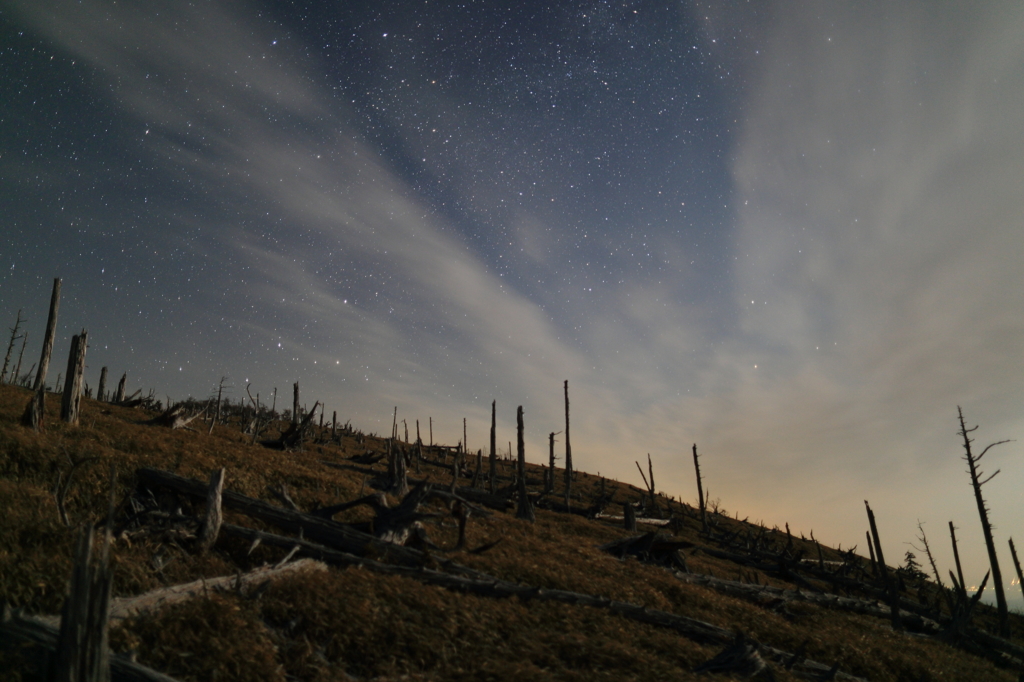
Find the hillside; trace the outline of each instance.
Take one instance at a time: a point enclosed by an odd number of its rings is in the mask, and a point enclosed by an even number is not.
[[[1013,643],[978,645],[993,622],[989,608],[979,603],[970,626],[959,622],[958,637],[949,634],[949,604],[935,585],[908,574],[901,576],[905,631],[894,631],[868,560],[805,540],[797,529],[766,529],[710,511],[706,530],[698,511],[659,495],[652,504],[646,490],[579,472],[573,485],[570,510],[565,509],[561,469],[556,472],[554,494],[544,495],[544,468],[528,464],[525,483],[535,507],[535,522],[516,518],[514,462],[501,461],[494,495],[489,493],[486,456],[475,487],[476,457],[471,457],[453,486],[451,449],[423,447],[422,461],[408,444],[410,498],[375,494],[388,476],[388,440],[350,428],[336,434],[316,429],[294,452],[267,447],[242,431],[238,414],[211,429],[200,419],[177,431],[150,423],[157,413],[83,399],[79,426],[59,422],[57,397],[48,396],[46,425],[38,434],[18,423],[30,392],[0,385],[0,596],[9,606],[40,617],[61,613],[79,526],[104,523],[114,471],[113,596],[116,604],[160,588],[206,579],[210,582],[189,598],[156,607],[142,603],[112,614],[111,648],[179,680],[475,680],[708,679],[694,670],[726,651],[747,652],[738,665],[717,674],[738,679],[767,662],[755,679],[1018,680],[1016,647],[1024,646],[1024,618],[1012,616]],[[220,467],[225,469],[224,528],[209,552],[196,547],[205,499],[187,492],[188,485],[203,485]],[[0,661],[6,679],[40,679],[45,651],[5,635]],[[623,502],[636,504],[638,532],[623,529]],[[271,578],[244,579],[250,570],[295,564]],[[417,515],[423,530],[407,532],[403,509]],[[275,440],[287,425],[278,421],[257,440]],[[373,539],[389,533],[404,540],[403,548]],[[365,503],[331,513],[323,509],[364,498]],[[325,546],[332,532],[348,539],[346,545]],[[618,541],[619,557],[605,547]],[[746,644],[731,646],[740,632]]]

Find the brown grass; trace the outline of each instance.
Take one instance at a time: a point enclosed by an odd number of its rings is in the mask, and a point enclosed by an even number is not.
[[[363,569],[333,569],[283,578],[262,591],[208,595],[125,621],[111,635],[117,650],[136,649],[140,661],[184,680],[342,680],[346,679],[485,680],[697,679],[691,668],[718,653],[668,630],[639,624],[598,609],[545,602],[475,597]],[[97,522],[104,516],[112,464],[118,500],[135,488],[134,471],[145,465],[204,480],[218,467],[227,467],[226,488],[276,503],[269,489],[284,482],[297,505],[306,510],[354,498],[369,491],[364,473],[324,465],[367,450],[381,451],[382,440],[369,436],[358,446],[349,438],[344,449],[316,444],[297,454],[251,446],[235,425],[182,433],[147,425],[149,414],[83,400],[81,425],[70,428],[57,420],[58,399],[49,395],[46,428],[38,435],[17,423],[30,394],[5,385],[0,392],[0,595],[9,603],[40,613],[57,613],[63,601],[74,531],[60,522],[53,492],[58,476],[66,476],[73,460],[95,458],[77,468],[65,504],[73,526]],[[609,523],[539,509],[532,526],[504,513],[470,519],[466,545],[475,547],[500,539],[499,545],[482,554],[452,553],[456,561],[509,581],[600,595],[704,620],[792,652],[807,642],[806,656],[873,680],[1015,680],[1016,674],[937,642],[893,632],[884,621],[799,604],[778,613],[675,579],[668,570],[631,560],[619,561],[596,547],[626,533]],[[281,560],[284,551],[222,540],[202,558],[183,545],[153,537],[132,541],[122,537],[113,541],[114,595],[135,595],[163,585],[223,575]],[[777,579],[698,552],[687,559],[692,570],[793,588]],[[431,539],[442,547],[454,547],[457,535],[454,518],[428,528]],[[575,488],[585,502],[596,495],[600,479],[582,474]],[[12,675],[28,670],[15,652],[1,650],[0,663]],[[607,481],[617,503],[642,496],[638,489]],[[701,545],[696,522],[689,518],[678,535]],[[369,511],[357,508],[337,517],[348,522],[368,518]],[[443,471],[425,466],[424,473],[445,482]],[[230,522],[257,527],[253,522],[228,513]],[[813,544],[794,538],[814,557]],[[740,521],[722,520],[723,526],[736,527]],[[839,557],[826,547],[826,560]]]

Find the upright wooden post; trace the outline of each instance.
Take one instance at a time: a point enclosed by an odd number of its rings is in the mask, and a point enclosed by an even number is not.
[[[38,431],[42,424],[45,410],[45,381],[54,341],[60,296],[61,278],[55,278],[53,285],[46,329],[40,362],[33,388],[35,393],[22,418],[22,423]]]
[[[892,626],[894,630],[902,630],[903,628],[899,613],[899,599],[897,586],[894,581],[890,580],[887,567],[882,549],[875,519],[873,512],[870,507],[867,500],[864,500],[876,554],[884,585],[889,592]]]
[[[108,367],[102,367],[97,392],[97,400],[102,402],[105,401],[105,394],[108,371]]]
[[[565,448],[564,476],[565,490],[565,504],[568,511],[571,507],[570,497],[571,493],[572,471],[573,467],[571,454],[570,431],[570,410],[568,381],[567,378],[564,382],[565,410],[565,433],[566,437]]]
[[[496,400],[492,400],[492,414],[490,432],[489,476],[489,483],[490,493],[494,494],[496,489],[497,469],[496,436]]]
[[[525,471],[525,455],[523,409],[520,405],[517,410],[517,445],[518,461],[517,472],[519,497],[516,517],[533,523],[535,520],[535,514],[527,493]]]
[[[73,336],[70,350],[64,391],[62,397],[61,420],[69,424],[77,424],[79,420],[79,406],[83,382],[87,341],[87,332],[83,329],[80,335]]]

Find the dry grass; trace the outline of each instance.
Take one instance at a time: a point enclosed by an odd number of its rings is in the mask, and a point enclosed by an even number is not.
[[[140,661],[184,680],[343,680],[347,679],[484,680],[698,679],[690,670],[718,652],[665,629],[639,624],[597,609],[546,602],[476,597],[360,569],[332,570],[282,578],[261,592],[212,594],[124,622],[111,635],[115,648],[137,650]],[[73,530],[61,524],[53,491],[78,459],[92,458],[76,467],[65,505],[73,526],[100,521],[105,512],[112,465],[118,500],[135,488],[134,471],[146,465],[205,480],[215,468],[227,467],[226,488],[276,503],[269,489],[285,482],[293,499],[307,511],[368,493],[366,467],[344,469],[324,465],[364,451],[381,451],[382,441],[368,436],[360,445],[347,438],[345,449],[315,445],[300,453],[285,453],[251,445],[235,426],[219,426],[212,432],[174,432],[145,424],[152,415],[83,400],[81,425],[71,428],[57,421],[58,398],[49,396],[46,429],[39,435],[17,424],[30,394],[6,385],[0,389],[0,594],[10,604],[41,613],[58,613],[69,572]],[[937,642],[893,632],[884,621],[799,604],[778,613],[677,580],[668,570],[603,554],[596,546],[626,534],[613,524],[539,509],[535,525],[503,513],[471,518],[466,544],[473,548],[500,539],[500,544],[482,554],[450,554],[456,561],[507,580],[610,597],[684,615],[745,633],[790,652],[807,642],[806,656],[873,680],[1015,680],[1016,674]],[[222,540],[209,555],[197,556],[187,546],[152,537],[140,540],[114,539],[115,595],[126,597],[168,584],[223,575],[280,560],[284,551]],[[692,570],[790,587],[778,579],[698,552],[687,558]],[[457,535],[454,518],[428,528],[431,538],[442,547],[454,547]],[[11,676],[29,670],[17,651],[2,650],[0,664]],[[599,491],[599,478],[582,474],[575,488],[587,504]],[[607,481],[617,503],[641,498],[638,489]],[[702,544],[692,518],[678,532],[683,539]],[[352,510],[337,517],[346,522],[367,519],[367,510]],[[425,466],[424,473],[444,482],[444,471]],[[230,522],[253,526],[251,521],[228,514]],[[793,539],[815,557],[814,544]],[[722,520],[723,526],[738,527],[740,521]],[[825,560],[839,556],[826,547]]]

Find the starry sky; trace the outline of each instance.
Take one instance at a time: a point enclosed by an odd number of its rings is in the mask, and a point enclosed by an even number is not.
[[[1018,3],[658,2],[175,2],[12,0],[0,8],[0,313],[5,329],[24,308],[33,362],[38,355],[53,276],[65,280],[51,382],[63,368],[72,333],[89,328],[87,381],[95,387],[101,366],[156,395],[207,397],[225,375],[233,398],[282,391],[299,380],[306,404],[319,400],[364,430],[387,433],[395,405],[400,419],[434,421],[434,440],[457,443],[466,417],[470,449],[486,447],[491,400],[498,400],[498,443],[514,440],[514,408],[525,406],[528,460],[546,460],[548,431],[562,431],[562,380],[571,382],[573,459],[578,467],[642,485],[633,462],[651,453],[659,490],[695,501],[690,444],[698,443],[710,496],[730,512],[808,533],[833,544],[864,546],[864,498],[873,503],[890,564],[899,562],[923,521],[943,571],[952,566],[945,523],[958,525],[971,582],[986,570],[977,517],[957,438],[956,407],[961,404],[980,442],[1024,437],[1024,137],[1024,7]],[[989,452],[984,469],[1003,473],[986,486],[1008,583],[1012,572],[1005,541],[1012,534],[1024,543],[1024,452],[1020,440]]]

